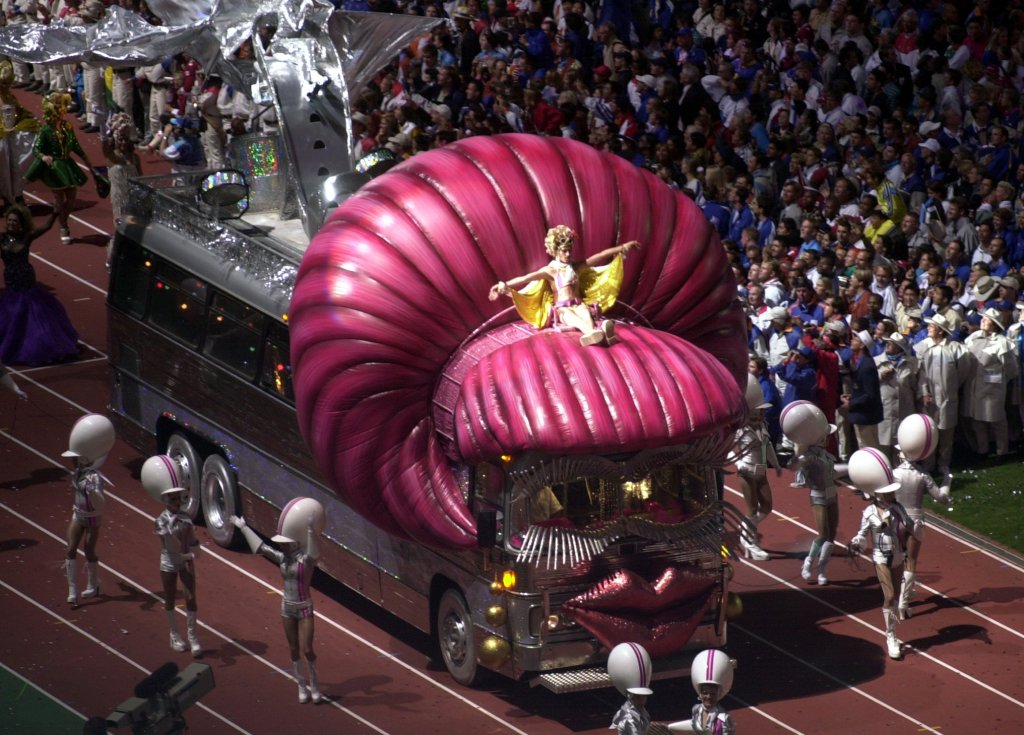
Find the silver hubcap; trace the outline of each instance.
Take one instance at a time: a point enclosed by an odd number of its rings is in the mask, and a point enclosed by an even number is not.
[[[466,626],[456,613],[452,612],[445,617],[444,626],[444,635],[445,647],[448,657],[455,665],[459,666],[463,664],[466,658],[467,642]]]

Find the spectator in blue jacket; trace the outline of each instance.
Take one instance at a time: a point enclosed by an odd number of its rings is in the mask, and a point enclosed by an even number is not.
[[[801,345],[790,352],[786,359],[773,367],[771,371],[786,384],[782,399],[782,408],[797,400],[816,401],[817,378],[814,350],[806,345]]]

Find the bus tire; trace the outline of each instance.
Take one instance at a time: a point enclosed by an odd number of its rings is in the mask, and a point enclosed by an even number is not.
[[[473,686],[480,681],[482,670],[477,661],[475,632],[468,606],[462,593],[454,588],[448,588],[443,592],[438,605],[436,621],[437,639],[442,659],[451,676],[459,683],[465,686]]]
[[[181,508],[194,522],[199,519],[201,510],[202,464],[198,453],[187,438],[183,435],[177,432],[170,435],[167,443],[166,454],[176,461],[182,471],[182,485],[188,492],[188,501]]]
[[[234,547],[238,542],[240,535],[238,530],[228,519],[233,515],[241,515],[241,506],[234,475],[226,459],[218,454],[212,454],[204,460],[201,483],[202,509],[207,530],[211,538],[219,545],[226,548]]]

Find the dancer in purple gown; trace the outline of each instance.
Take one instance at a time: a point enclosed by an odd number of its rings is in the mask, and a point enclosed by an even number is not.
[[[7,364],[30,365],[50,364],[73,357],[79,352],[78,333],[72,325],[64,308],[56,298],[36,284],[35,270],[29,260],[31,243],[52,227],[57,215],[54,211],[42,227],[34,230],[32,215],[25,206],[16,205],[9,208],[5,215],[6,229],[0,237],[0,253],[4,267],[4,289],[0,294],[0,361]]]

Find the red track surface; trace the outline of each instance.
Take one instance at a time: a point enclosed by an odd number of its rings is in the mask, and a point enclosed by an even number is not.
[[[879,590],[868,559],[833,558],[828,587],[807,586],[799,577],[800,558],[812,536],[806,491],[790,489],[788,472],[775,485],[776,514],[760,527],[774,559],[760,563],[737,562],[733,589],[742,595],[743,615],[731,625],[727,652],[740,661],[732,694],[725,702],[742,733],[951,733],[1022,732],[1024,720],[1024,565],[930,527],[922,555],[915,616],[897,629],[908,646],[904,661],[892,662],[884,654]],[[158,548],[151,521],[161,508],[141,490],[137,477],[143,456],[119,442],[103,469],[112,481],[99,550],[103,588],[101,597],[72,610],[65,601],[63,542],[71,500],[62,452],[73,420],[84,411],[103,412],[107,396],[104,247],[111,226],[109,204],[85,189],[71,246],[60,245],[55,228],[33,246],[39,281],[56,292],[88,346],[74,363],[15,372],[16,381],[31,395],[27,405],[0,389],[0,616],[5,623],[0,643],[0,662],[84,715],[109,714],[146,674],[171,659],[183,667],[192,659],[170,651],[159,597]],[[205,553],[198,560],[200,636],[207,650],[201,660],[213,667],[217,688],[185,714],[192,733],[371,732],[397,735],[604,732],[621,699],[611,690],[564,696],[496,679],[487,690],[458,688],[431,656],[431,644],[424,636],[326,579],[316,587],[317,644],[323,688],[333,701],[322,706],[299,705],[285,671],[289,658],[279,623],[278,571],[262,559],[218,548],[199,530]],[[659,684],[649,706],[656,721],[684,719],[695,698],[688,680]],[[864,502],[847,493],[842,502],[839,541],[853,535]],[[40,216],[49,193],[33,187],[26,198]],[[95,163],[103,160],[96,140],[82,139]],[[145,158],[146,174],[164,170],[164,163]],[[24,101],[38,112],[38,97],[23,95]]]

